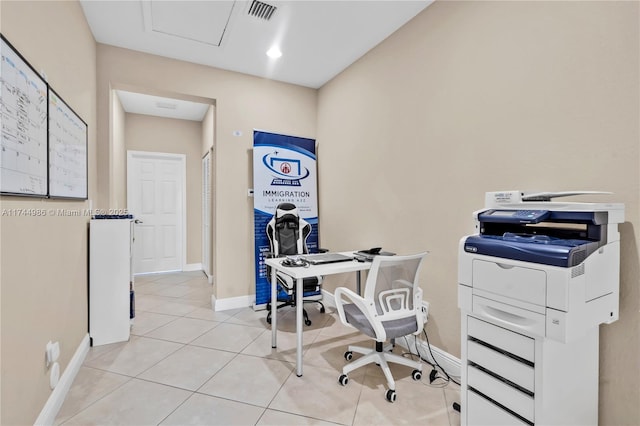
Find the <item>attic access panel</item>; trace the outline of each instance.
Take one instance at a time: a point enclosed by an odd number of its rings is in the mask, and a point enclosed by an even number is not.
[[[218,47],[221,43],[227,26],[236,2],[232,1],[170,1],[152,0],[148,9],[143,11],[150,14],[151,31],[157,32]]]

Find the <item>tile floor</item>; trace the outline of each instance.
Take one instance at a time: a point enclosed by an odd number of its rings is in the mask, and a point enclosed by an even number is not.
[[[386,382],[379,368],[373,364],[352,372],[347,386],[341,386],[337,380],[345,361],[343,355],[348,344],[370,345],[358,332],[341,324],[333,307],[322,315],[315,307],[307,306],[313,324],[304,333],[304,375],[298,378],[295,373],[295,311],[291,308],[281,309],[278,319],[278,349],[271,349],[271,333],[264,311],[255,312],[252,308],[215,312],[211,308],[211,288],[200,271],[137,277],[136,282],[136,315],[130,341],[91,348],[56,419],[56,424],[73,425],[331,425],[460,425],[459,414],[451,409],[452,403],[459,400],[459,387],[452,383],[444,387],[427,385],[428,365],[424,380],[412,381],[410,368],[392,365],[398,398],[394,404],[384,400]]]

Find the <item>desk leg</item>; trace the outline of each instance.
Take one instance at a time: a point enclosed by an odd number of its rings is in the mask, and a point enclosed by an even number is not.
[[[297,368],[296,373],[299,378],[303,375],[302,355],[303,347],[303,278],[296,279],[296,324],[297,342],[296,365]]]
[[[276,269],[272,267],[271,270],[271,317],[272,339],[272,348],[277,348],[277,280]]]

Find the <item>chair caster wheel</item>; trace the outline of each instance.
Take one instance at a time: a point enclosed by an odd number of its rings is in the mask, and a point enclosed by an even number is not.
[[[323,307],[320,308],[320,313],[325,313],[325,308]]]
[[[272,323],[271,318],[267,318],[266,321],[269,325],[270,324]]]
[[[386,394],[385,396],[387,401],[392,403],[396,401],[397,395],[396,397],[396,392],[393,390],[387,390]]]
[[[344,353],[344,356],[345,360],[350,361],[353,359],[353,353],[352,351],[348,351]]]
[[[348,376],[344,374],[342,374],[339,378],[338,380],[339,382],[342,386],[346,386],[348,384],[349,380]]]
[[[309,320],[306,320],[304,321],[305,325],[309,326],[313,323]]]
[[[413,380],[420,380],[422,376],[422,372],[421,371],[416,369],[417,370],[413,370],[412,375]]]

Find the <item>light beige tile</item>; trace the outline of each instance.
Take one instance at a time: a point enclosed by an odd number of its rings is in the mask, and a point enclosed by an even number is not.
[[[251,308],[245,308],[230,318],[225,322],[247,326],[257,327],[263,329],[270,328],[269,324],[267,324],[266,320],[267,312],[263,310],[259,311],[255,311]]]
[[[193,289],[189,287],[182,284],[173,284],[162,290],[156,293],[158,295],[167,297],[180,298],[184,296],[193,291]]]
[[[169,299],[151,294],[138,293],[136,290],[135,297],[135,307],[136,313],[143,311],[148,311],[153,308],[157,306],[165,303],[169,301]]]
[[[172,284],[165,284],[157,282],[150,282],[146,283],[136,283],[134,288],[136,295],[158,295],[162,292],[172,287]]]
[[[229,311],[215,311],[210,307],[204,307],[202,308],[198,308],[191,312],[185,315],[185,317],[194,318],[212,321],[221,322],[225,322],[234,315],[227,313]]]
[[[130,377],[104,371],[82,366],[77,374],[62,406],[55,420],[56,425],[60,424],[101,398],[108,394],[131,379]]]
[[[211,286],[200,271],[185,273],[147,275],[136,278],[136,290],[142,286],[143,292],[136,291],[136,315],[130,341],[91,348],[56,422],[69,419],[71,424],[157,424],[164,421],[168,424],[196,424],[205,425],[228,424],[293,425],[358,424],[460,424],[460,415],[451,408],[453,401],[459,402],[459,386],[451,384],[441,390],[427,386],[430,367],[424,363],[424,380],[416,382],[411,379],[411,368],[390,364],[397,383],[398,399],[393,405],[384,400],[386,381],[379,367],[372,364],[350,373],[348,386],[338,384],[341,367],[349,363],[342,357],[349,343],[372,348],[374,343],[356,330],[341,323],[334,308],[328,306],[324,315],[316,307],[305,305],[314,324],[304,327],[304,375],[299,378],[294,373],[296,355],[295,310],[289,307],[278,312],[278,348],[272,350],[270,325],[266,324],[266,311],[256,312],[249,308],[213,312],[211,308]],[[151,332],[177,318],[185,325],[192,319],[222,323],[187,345],[135,335]],[[184,398],[193,395],[182,404],[166,397],[160,389],[176,391]],[[188,289],[181,297],[159,296],[160,292],[175,288]],[[122,393],[122,388],[136,391],[130,396]],[[402,348],[398,347],[393,352],[401,354]],[[126,381],[118,387],[119,379]],[[289,374],[284,380],[280,374]],[[213,333],[221,325],[225,327]],[[192,389],[200,389],[194,395]]]
[[[136,337],[127,344],[108,352],[97,358],[85,362],[86,366],[130,376],[135,376],[146,370],[183,346],[182,344],[160,340],[143,337]]]
[[[134,279],[136,285],[137,284],[151,282],[152,282],[161,278],[165,275],[163,274],[146,274],[142,275],[136,275]]]
[[[211,308],[210,302],[211,298],[212,292],[211,288],[200,288],[188,287],[188,292],[180,298],[184,300],[190,300],[188,301],[195,300],[208,301],[209,303],[208,307]]]
[[[277,348],[272,348],[272,335],[271,330],[265,330],[262,334],[245,348],[242,352],[243,354],[274,359],[290,362],[296,362],[297,339],[295,333],[281,332],[277,332]],[[303,332],[303,355],[311,346],[319,334],[319,330],[310,330]]]
[[[86,357],[85,358],[84,363],[93,360],[102,356],[108,352],[117,349],[124,347],[132,341],[136,339],[136,336],[131,336],[129,341],[119,342],[110,344],[95,346],[90,347]]]
[[[172,341],[180,343],[188,343],[212,329],[218,325],[216,322],[191,318],[181,317],[146,334],[146,337],[148,337]]]
[[[458,403],[459,405],[461,401],[460,394],[460,386],[452,382],[451,382],[446,386],[444,387],[444,391],[449,418],[449,422],[451,426],[460,426],[460,413],[453,409],[453,403]]]
[[[310,346],[310,347],[304,354],[304,361],[305,365],[314,366],[333,369],[337,372],[341,372],[344,365],[350,363],[344,357],[345,352],[347,352],[349,345],[367,346],[372,339],[363,340],[361,335],[356,337],[346,338],[332,336],[321,333]],[[354,361],[361,355],[354,354]]]
[[[187,391],[137,379],[133,379],[71,418],[65,425],[157,425],[187,399],[191,393]]]
[[[150,332],[177,319],[178,317],[169,315],[159,314],[151,312],[140,311],[136,313],[131,330],[131,334],[140,336]]]
[[[174,285],[188,281],[192,278],[184,273],[168,273],[154,282],[164,284],[170,284]]]
[[[332,423],[307,417],[296,415],[275,410],[267,409],[256,425],[259,426],[331,426],[331,425],[335,426],[335,423]]]
[[[302,324],[305,332],[310,330],[321,331],[335,321],[330,313],[320,313],[318,309],[315,306],[309,307],[305,305],[311,325]],[[277,326],[279,331],[282,331],[295,333],[297,324],[296,319],[296,309],[291,307],[288,307],[278,310]],[[267,311],[260,311],[264,313],[264,317],[266,319]],[[271,324],[266,324],[267,329],[271,327]]]
[[[221,323],[221,324],[191,342],[192,345],[199,346],[228,351],[239,352],[252,342],[259,336],[266,331],[259,328],[227,323]]]
[[[347,386],[341,386],[338,381],[334,370],[317,367],[304,369],[303,377],[298,377],[292,373],[269,406],[269,408],[316,419],[348,425],[353,421],[362,385],[356,381],[350,381]]]
[[[182,283],[180,285],[188,286],[193,288],[197,288],[206,289],[212,290],[212,284],[210,284],[205,276],[201,276],[203,277],[198,277],[190,278],[189,280]]]
[[[284,362],[239,354],[198,390],[198,392],[259,406],[266,407],[292,372],[293,368],[292,364]]]
[[[341,322],[339,317],[337,313],[331,315],[332,320],[328,321],[322,328],[321,333],[323,335],[328,335],[338,337],[342,336],[349,337],[362,336],[363,334],[353,327],[346,325]]]
[[[177,301],[181,299],[173,299],[176,301],[166,301],[149,307],[146,311],[170,315],[183,316],[199,308],[202,304],[195,303],[198,301],[185,301],[187,302]]]
[[[185,346],[167,357],[138,376],[140,378],[193,391],[199,388],[217,372],[231,361],[237,355],[233,353],[194,346]]]
[[[256,423],[264,411],[264,408],[257,407],[253,406],[210,396],[194,393],[191,397],[160,424],[165,425],[205,425],[209,426],[226,425],[252,425]]]
[[[396,381],[396,390],[397,400],[392,404],[385,399],[385,394],[387,390],[386,381],[380,381],[378,377],[366,376],[353,424],[354,426],[385,425],[449,425],[449,419],[445,403],[444,392],[442,388],[430,387],[419,381],[412,382],[404,381]]]

